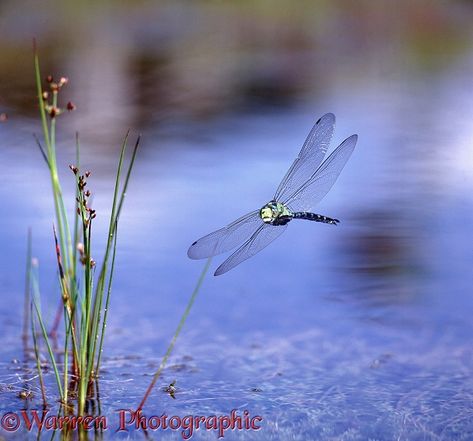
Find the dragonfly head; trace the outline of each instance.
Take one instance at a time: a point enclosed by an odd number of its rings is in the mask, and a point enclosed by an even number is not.
[[[283,204],[273,200],[268,203],[261,208],[259,213],[261,218],[263,222],[268,223],[274,225],[284,225],[288,223],[292,219],[293,215],[291,211]]]

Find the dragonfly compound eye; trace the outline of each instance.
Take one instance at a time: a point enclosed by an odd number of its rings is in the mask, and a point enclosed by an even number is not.
[[[272,207],[269,204],[260,209],[260,216],[264,223],[270,223],[273,221],[274,217],[274,215]]]

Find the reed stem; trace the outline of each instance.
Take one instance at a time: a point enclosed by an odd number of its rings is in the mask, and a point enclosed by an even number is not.
[[[179,322],[175,332],[163,358],[158,369],[154,375],[151,382],[146,391],[136,411],[141,411],[150,394],[162,372],[173,350],[178,337],[185,323],[195,301],[210,266],[212,258],[209,257],[201,273],[183,314]]]

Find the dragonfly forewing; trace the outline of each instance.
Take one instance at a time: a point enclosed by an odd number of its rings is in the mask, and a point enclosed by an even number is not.
[[[274,200],[281,201],[293,194],[298,189],[310,178],[322,162],[329,146],[333,133],[335,122],[335,116],[331,113],[327,113],[318,120],[310,132],[298,156],[293,163],[281,182],[274,196]]]
[[[308,181],[303,185],[291,196],[286,200],[282,202],[295,211],[308,211],[313,209],[316,204],[322,200],[335,183],[343,168],[354,150],[357,140],[357,135],[352,135],[342,142],[322,164]]]
[[[263,223],[259,215],[259,211],[256,210],[243,216],[227,226],[205,236],[199,239],[190,246],[187,254],[192,259],[201,259],[213,256],[229,251],[242,243],[256,231]]]
[[[287,225],[279,226],[275,226],[268,224],[262,224],[250,238],[217,268],[214,275],[217,276],[225,273],[257,253],[263,249],[283,233],[287,227]]]

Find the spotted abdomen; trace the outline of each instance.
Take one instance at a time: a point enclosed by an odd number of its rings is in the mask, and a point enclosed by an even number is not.
[[[303,219],[318,222],[336,225],[340,222],[338,219],[331,218],[326,216],[309,212],[295,212],[297,213],[293,213],[293,218],[296,219]]]

